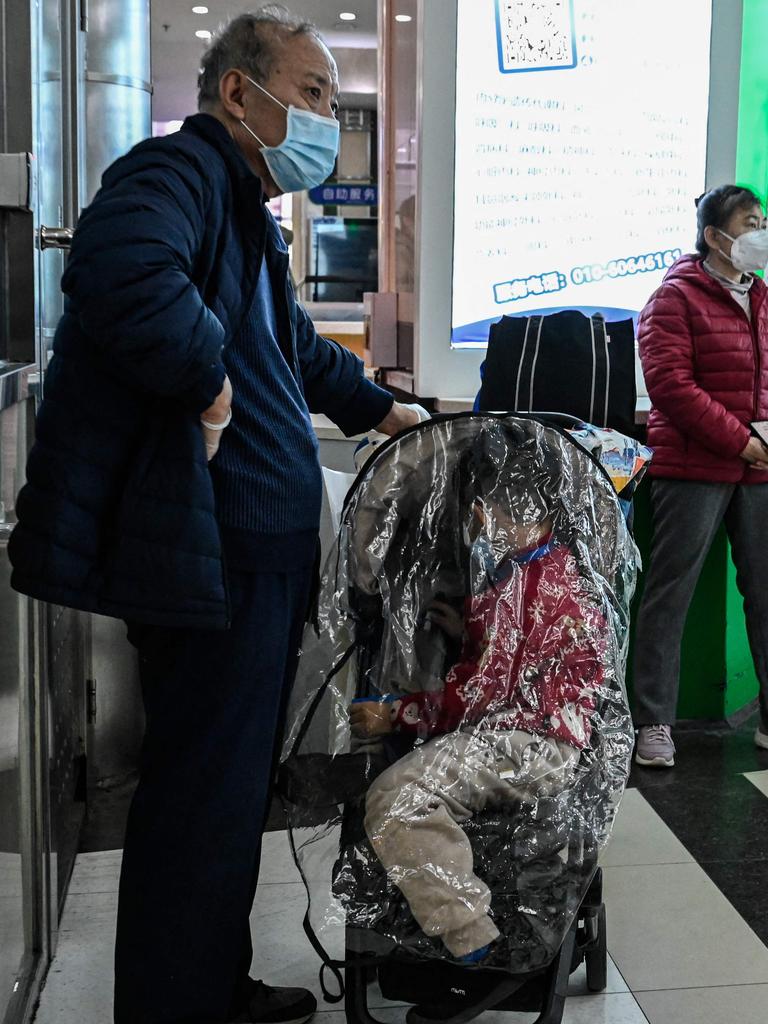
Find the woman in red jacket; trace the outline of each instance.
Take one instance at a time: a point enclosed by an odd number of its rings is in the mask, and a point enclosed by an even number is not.
[[[750,644],[760,685],[761,722],[754,737],[757,744],[768,749],[768,475],[768,452],[751,427],[752,422],[768,420],[768,288],[754,274],[768,265],[768,236],[761,202],[751,191],[727,184],[705,194],[697,203],[697,254],[680,257],[641,313],[638,332],[641,359],[652,407],[648,425],[648,444],[655,449],[651,490],[654,536],[652,554],[637,626],[634,674],[636,724],[640,726],[635,760],[642,765],[672,767],[675,751],[670,732],[676,716],[681,638],[688,608],[708,549],[721,522],[725,523],[737,569],[737,583],[743,596]]]

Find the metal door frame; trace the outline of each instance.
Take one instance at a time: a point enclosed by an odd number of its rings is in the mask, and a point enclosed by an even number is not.
[[[26,1024],[37,1001],[52,951],[52,928],[51,913],[47,775],[48,747],[41,657],[44,647],[44,637],[38,635],[40,617],[37,603],[19,595],[20,639],[19,677],[20,705],[19,769],[20,783],[20,852],[21,856],[25,953],[19,966],[14,992],[3,1016],[4,1024]],[[19,415],[24,419],[27,439],[32,437],[34,406],[29,387],[35,366],[25,366],[2,375],[4,387],[0,389],[0,412],[18,406]],[[0,524],[0,551],[3,557],[9,531],[8,524]]]
[[[0,243],[4,258],[0,264],[5,273],[0,285],[5,300],[0,315],[0,403],[5,406],[22,405],[28,444],[33,438],[35,395],[39,397],[47,360],[47,341],[41,320],[42,253],[38,193],[38,171],[34,155],[40,150],[40,51],[43,28],[43,4],[56,3],[59,12],[61,85],[61,134],[63,181],[62,224],[47,227],[74,226],[80,208],[84,179],[84,41],[86,0],[5,0],[0,11],[0,152],[6,168],[19,168],[18,202],[4,189],[0,193]],[[52,826],[49,767],[52,741],[49,725],[47,606],[20,596],[21,646],[20,665],[20,819],[25,944],[26,949],[9,1005],[0,1009],[2,1024],[26,1024],[32,1017],[57,940],[59,907],[52,869]],[[10,529],[0,525],[0,550]],[[2,367],[3,358],[15,365]]]

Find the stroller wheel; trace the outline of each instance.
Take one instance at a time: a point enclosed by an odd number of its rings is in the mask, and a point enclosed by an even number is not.
[[[601,905],[598,910],[597,917],[597,938],[592,948],[586,950],[584,956],[586,967],[587,987],[590,992],[599,992],[604,991],[607,985],[607,934],[605,905]]]

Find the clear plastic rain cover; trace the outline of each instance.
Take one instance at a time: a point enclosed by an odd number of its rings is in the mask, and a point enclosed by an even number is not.
[[[326,563],[313,621],[306,628],[279,775],[297,860],[310,893],[309,923],[333,962],[341,965],[351,953],[443,959],[527,973],[553,960],[586,892],[628,778],[633,736],[624,683],[629,610],[636,574],[636,551],[611,482],[599,464],[560,430],[532,418],[465,414],[422,424],[383,447],[362,472],[348,498],[335,548]]]

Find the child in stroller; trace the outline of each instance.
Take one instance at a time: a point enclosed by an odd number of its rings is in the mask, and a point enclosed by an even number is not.
[[[472,849],[461,824],[486,809],[536,801],[560,793],[571,781],[582,751],[590,740],[590,718],[595,709],[595,690],[603,681],[608,625],[599,601],[586,585],[573,554],[556,536],[557,509],[538,464],[521,456],[500,468],[484,434],[458,466],[463,558],[469,593],[461,613],[448,601],[434,600],[427,613],[433,624],[462,646],[457,662],[448,670],[442,689],[402,693],[383,701],[361,699],[350,705],[352,733],[361,739],[398,733],[411,735],[418,744],[381,774],[367,791],[364,829],[389,878],[403,894],[416,921],[427,936],[439,936],[452,957],[466,963],[482,963],[500,933],[490,915],[491,895],[488,885],[475,874]]]
[[[381,447],[359,475],[349,493],[304,639],[280,767],[280,784],[295,855],[310,896],[304,930],[323,960],[322,972],[344,970],[348,1024],[373,1024],[367,1005],[367,973],[374,968],[385,998],[411,1004],[410,1024],[455,1016],[458,1024],[489,1008],[542,1010],[541,1024],[560,1024],[570,972],[586,959],[588,986],[595,991],[605,987],[606,933],[597,859],[608,838],[629,771],[633,737],[624,684],[630,603],[636,576],[635,549],[611,481],[600,464],[552,418],[461,413],[424,423]],[[458,991],[459,1008],[442,1003]]]

